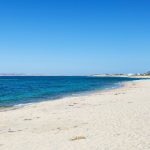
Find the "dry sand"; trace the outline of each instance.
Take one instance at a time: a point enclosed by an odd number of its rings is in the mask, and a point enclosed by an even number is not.
[[[18,109],[3,111],[0,112],[0,150],[150,150],[150,80],[141,80],[137,81],[127,82],[124,87],[108,91],[89,94],[76,97],[69,97],[59,100],[51,102],[52,101],[28,105]]]

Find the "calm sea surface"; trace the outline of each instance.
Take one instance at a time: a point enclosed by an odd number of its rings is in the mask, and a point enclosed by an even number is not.
[[[69,76],[71,77],[65,76],[44,76],[42,77],[34,76],[23,77],[25,76],[19,77],[15,76],[11,76],[9,77],[0,77],[0,106],[9,106],[28,103],[36,102],[46,100],[52,100],[60,98],[65,96],[69,96],[74,94],[78,94],[82,93],[96,90],[100,90],[112,88],[119,86],[121,82],[133,80],[138,80],[124,77],[92,77],[82,76],[84,77],[78,76]]]

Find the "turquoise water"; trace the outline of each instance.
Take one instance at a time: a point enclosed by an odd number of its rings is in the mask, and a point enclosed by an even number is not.
[[[45,100],[52,100],[67,96],[74,94],[78,94],[91,91],[97,90],[101,90],[115,87],[119,86],[120,83],[126,81],[135,80],[137,79],[133,79],[124,77],[101,77],[73,76],[67,77],[69,76],[45,76],[41,77],[35,76],[21,76],[19,77],[15,76],[12,76],[8,77],[0,77],[0,106],[9,106],[28,103],[37,102]]]

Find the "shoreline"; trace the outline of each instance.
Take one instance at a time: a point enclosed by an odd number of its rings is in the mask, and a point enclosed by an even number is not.
[[[0,106],[0,112],[3,108],[3,110],[15,107],[16,108],[17,106],[17,108],[21,106],[21,107],[24,106],[28,105],[33,104],[39,103],[43,101],[51,101],[60,100],[67,97],[72,97],[78,95],[78,96],[83,95],[89,94],[90,93],[94,93],[98,91],[98,92],[101,91],[110,90],[115,88],[119,88],[123,82],[129,82],[127,81],[120,81],[122,82],[117,82],[112,84],[111,86],[105,87],[98,87],[91,89],[88,90],[88,89],[82,91],[82,90],[77,92],[59,95],[60,94],[56,94],[59,96],[55,97],[51,97],[47,98],[49,97],[45,98],[47,97],[43,98],[37,97],[37,99],[35,98],[29,98],[25,99],[29,102],[21,101],[19,102],[21,103],[17,103],[17,101],[13,102],[14,101],[13,99],[11,103],[11,101],[7,103],[8,102],[4,103],[6,102],[3,103],[3,99]],[[133,77],[136,80],[142,79],[144,78],[139,78]],[[127,77],[125,77],[130,79],[132,77]],[[124,76],[118,76],[122,78]],[[109,77],[114,77],[112,76],[106,76]],[[118,78],[117,75],[116,77]]]
[[[135,81],[137,80],[133,80],[131,81],[125,81],[120,83],[116,83],[119,85],[108,88],[102,89],[97,89],[89,91],[82,92],[75,94],[67,95],[59,98],[53,99],[45,99],[44,101],[44,99],[40,101],[35,102],[27,103],[18,104],[10,106],[0,106],[0,112],[7,111],[9,111],[19,109],[25,107],[29,107],[27,106],[39,104],[45,102],[51,102],[64,100],[70,98],[80,97],[84,96],[88,96],[92,94],[92,95],[98,93],[102,93],[117,89],[122,88],[126,85],[127,82],[130,82]]]
[[[116,150],[133,150],[142,149],[149,150],[150,140],[149,142],[150,128],[150,115],[149,111],[150,107],[150,80],[138,80],[134,81],[125,82],[122,87],[110,90],[92,93],[85,95],[74,97],[69,97],[54,101],[46,101],[22,107],[19,109],[0,112],[0,150],[14,150],[18,149],[20,150],[33,149],[40,150],[68,150],[66,149],[74,150],[78,149],[95,150],[103,149]]]

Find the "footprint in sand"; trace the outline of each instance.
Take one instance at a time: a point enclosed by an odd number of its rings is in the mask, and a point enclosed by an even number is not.
[[[8,129],[8,132],[12,133],[13,132],[17,132],[11,129]]]
[[[75,106],[73,105],[67,105],[70,106]]]
[[[23,120],[28,121],[33,120],[29,118],[26,118]]]
[[[16,130],[8,129],[9,134],[10,133],[22,131],[23,130]]]

